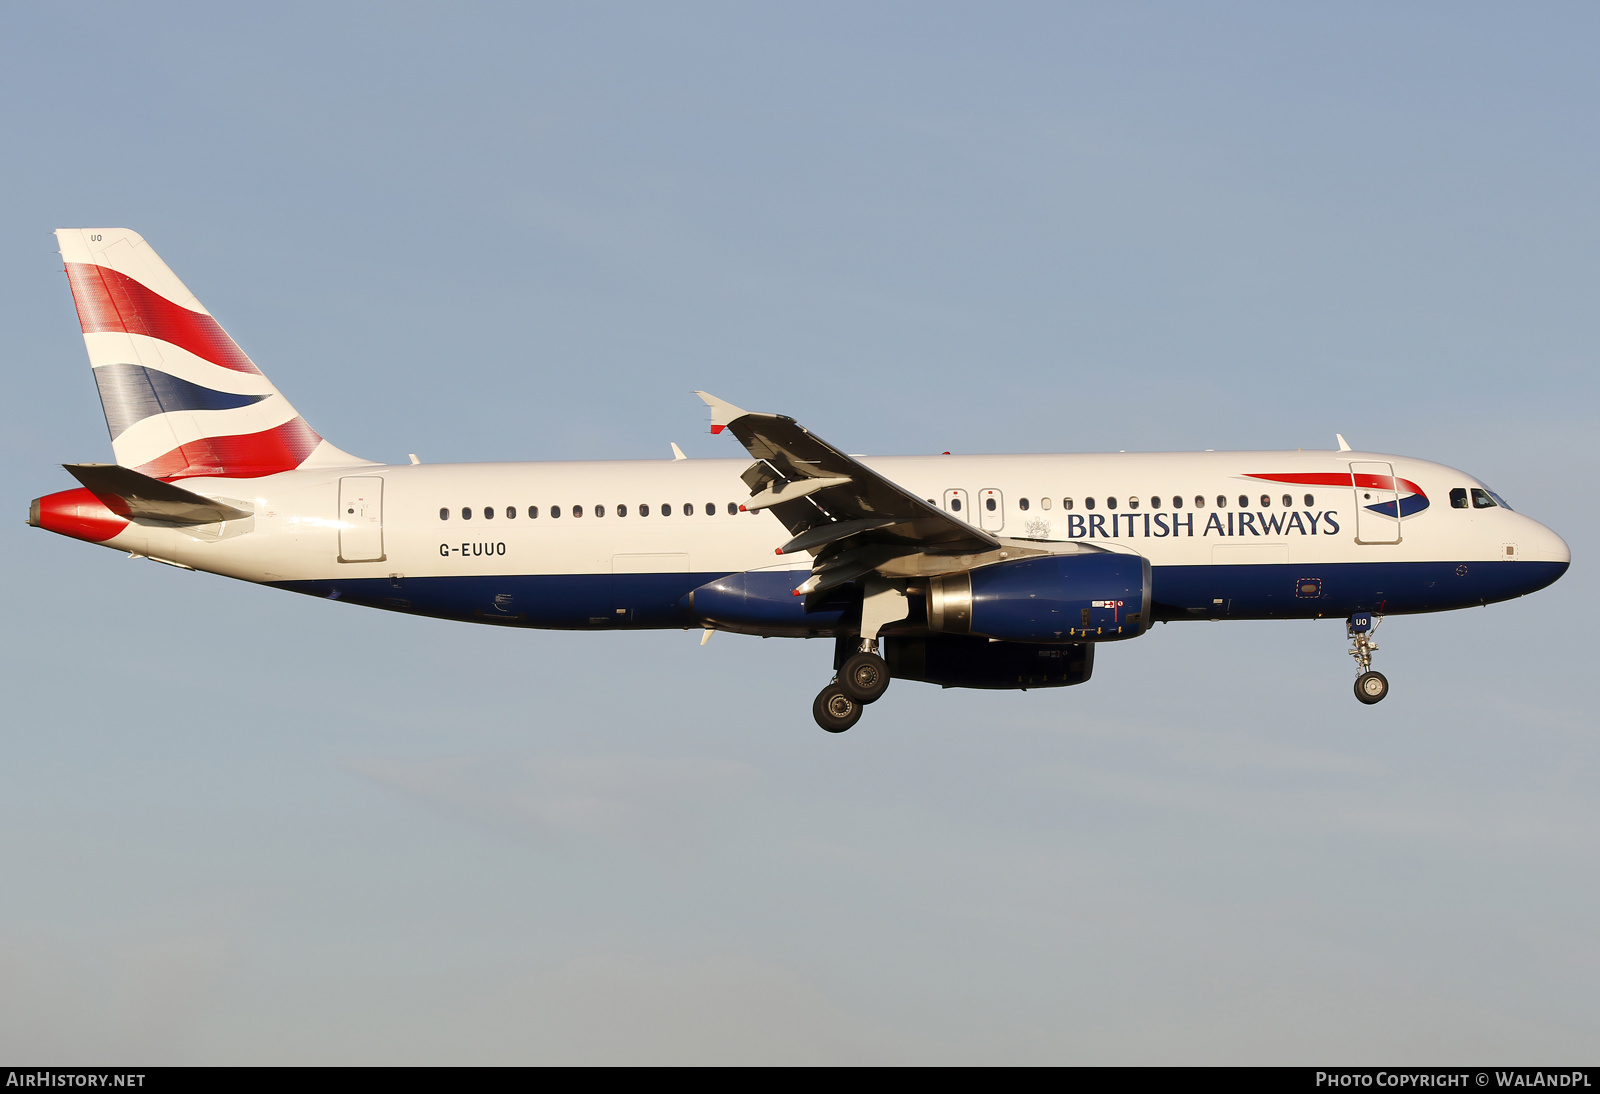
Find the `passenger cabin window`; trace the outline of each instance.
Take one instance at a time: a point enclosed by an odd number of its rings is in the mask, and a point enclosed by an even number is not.
[[[1172,507],[1175,509],[1181,509],[1183,504],[1183,497],[1175,495],[1172,499]]]
[[[1108,509],[1115,510],[1117,507],[1117,500],[1114,496],[1106,500],[1106,505]]]
[[[606,512],[606,507],[602,503],[597,505],[593,506],[593,513],[596,518],[603,518]]]
[[[557,519],[561,517],[561,506],[550,506],[550,517],[553,519]]]
[[[1029,510],[1029,501],[1026,497],[1018,499],[1018,505],[1020,510],[1025,511]]]
[[[505,512],[506,519],[515,519],[517,515],[517,510],[515,506],[507,506]]]
[[[1138,509],[1140,501],[1140,499],[1136,497],[1131,497],[1128,501],[1128,505],[1130,509]]]
[[[716,506],[714,502],[710,502],[705,504],[704,510],[706,515],[710,516],[716,514]]]
[[[1315,506],[1314,495],[1308,493],[1305,495],[1303,500],[1306,507],[1309,508]]]
[[[1249,504],[1248,496],[1244,495],[1239,495],[1239,504],[1241,508],[1247,508]]]
[[[1496,506],[1496,502],[1487,490],[1479,488],[1471,488],[1471,495],[1474,508],[1478,509],[1491,508]]]
[[[1073,499],[1069,497],[1062,498],[1062,506],[1064,510],[1069,511],[1073,510],[1074,504]]]
[[[1225,508],[1227,504],[1227,499],[1225,495],[1218,495],[1216,501],[1218,508]]]
[[[1464,488],[1454,488],[1449,492],[1451,508],[1461,509],[1465,509],[1469,507],[1467,490]]]
[[[493,507],[485,507],[484,512],[483,510],[484,519],[493,519],[495,514]]]
[[[1271,503],[1271,499],[1269,495],[1261,495],[1261,505],[1263,508],[1270,507]]]
[[[1040,505],[1043,510],[1050,510],[1052,507],[1052,499],[1049,497],[1044,497],[1040,499]]]
[[[1152,508],[1159,509],[1161,506],[1161,498],[1158,496],[1152,496],[1150,500],[1150,504]]]
[[[988,511],[992,512],[996,511],[997,507],[996,499],[990,497],[985,500],[985,506]]]
[[[1092,511],[1095,507],[1095,500],[1092,496],[1085,499],[1085,508]]]
[[[449,520],[449,508],[441,508],[439,511],[439,519],[444,520]],[[1462,493],[1462,503],[1459,507],[1465,507],[1465,495],[1463,490]]]
[[[1197,495],[1194,500],[1194,504],[1195,508],[1203,508],[1205,504],[1205,497]]]
[[[527,511],[529,519],[536,519],[539,515],[539,508],[536,506],[529,506]]]
[[[1286,494],[1282,496],[1282,503],[1285,508],[1292,508],[1293,504],[1292,495]]]
[[[688,516],[694,515],[695,509],[693,503],[685,503],[683,506],[683,515]]]
[[[960,498],[952,498],[950,503],[951,511],[954,512],[960,512],[962,508],[962,503]]]
[[[628,509],[626,504],[618,504],[616,507],[616,515],[619,517],[626,517],[628,514]]]
[[[461,516],[463,520],[470,520],[472,516],[472,509],[464,507],[461,511]]]
[[[660,506],[661,515],[666,516],[670,516],[672,513],[672,508],[670,503],[665,503]]]
[[[580,518],[584,515],[584,511],[582,505],[575,505],[571,507],[571,515],[575,518]]]
[[[648,503],[638,505],[638,512],[641,517],[648,517],[650,514],[650,507]]]
[[[739,511],[738,502],[731,501],[727,503],[727,512],[729,516],[736,515]],[[930,505],[934,504],[930,498],[929,503]]]

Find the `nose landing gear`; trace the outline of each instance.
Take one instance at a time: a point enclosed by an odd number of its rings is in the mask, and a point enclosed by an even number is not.
[[[1361,670],[1354,684],[1355,697],[1363,704],[1371,705],[1382,701],[1389,693],[1389,685],[1385,675],[1371,669],[1372,654],[1380,648],[1372,642],[1371,637],[1381,619],[1369,613],[1354,613],[1347,622],[1347,634],[1352,642],[1350,654],[1357,662]]]

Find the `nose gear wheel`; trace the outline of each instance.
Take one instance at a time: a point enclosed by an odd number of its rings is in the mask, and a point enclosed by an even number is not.
[[[1355,613],[1347,622],[1347,635],[1352,643],[1349,653],[1357,661],[1360,671],[1354,686],[1356,698],[1363,704],[1370,705],[1380,702],[1387,696],[1389,689],[1387,678],[1381,673],[1371,670],[1372,654],[1380,649],[1371,639],[1382,618],[1370,613]]]
[[[1369,671],[1362,674],[1356,679],[1354,687],[1356,698],[1364,704],[1370,705],[1379,702],[1386,697],[1389,687],[1386,677],[1381,672]]]

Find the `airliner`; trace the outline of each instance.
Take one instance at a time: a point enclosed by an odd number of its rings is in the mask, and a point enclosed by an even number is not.
[[[29,524],[137,557],[381,610],[503,627],[595,631],[668,628],[833,640],[833,676],[812,703],[816,723],[832,733],[849,729],[896,678],[961,688],[1021,690],[1086,683],[1099,644],[1139,639],[1156,622],[1326,618],[1345,621],[1359,702],[1381,702],[1390,684],[1372,665],[1374,630],[1384,616],[1476,607],[1533,593],[1559,579],[1571,562],[1567,543],[1467,473],[1430,461],[1351,449],[1300,451],[873,457],[848,455],[783,414],[749,412],[703,391],[712,433],[730,435],[745,451],[741,458],[644,460],[389,465],[349,455],[318,435],[137,233],[110,227],[55,232],[111,438],[115,462],[64,465],[80,485],[32,501]]]

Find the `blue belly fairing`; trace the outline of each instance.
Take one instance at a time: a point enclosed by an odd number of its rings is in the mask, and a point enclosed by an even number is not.
[[[1153,567],[1153,615],[1158,619],[1342,618],[1356,611],[1405,614],[1450,610],[1511,599],[1549,586],[1567,570],[1567,562],[1386,562],[1313,565],[1214,565]],[[444,619],[547,629],[659,629],[700,627],[687,594],[727,573],[700,573],[360,578],[270,582],[274,587],[366,606]],[[778,597],[770,633],[793,635],[830,632],[853,624],[852,613],[841,599],[808,613],[803,598]],[[805,577],[803,571],[762,574],[762,579],[791,587]]]

